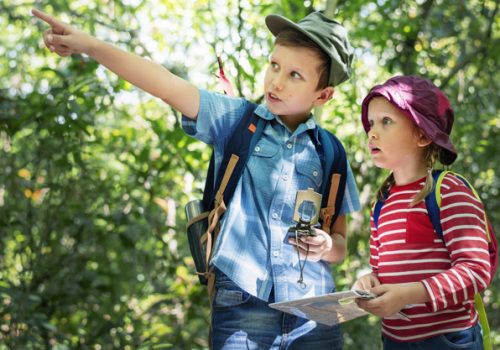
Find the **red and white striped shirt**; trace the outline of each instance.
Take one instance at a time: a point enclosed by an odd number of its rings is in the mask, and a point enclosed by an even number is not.
[[[484,290],[490,282],[490,264],[484,218],[484,209],[482,204],[460,180],[451,174],[446,174],[442,182],[441,189],[442,199],[440,212],[444,241],[437,235],[429,218],[424,200],[410,208],[411,201],[424,185],[425,178],[403,186],[393,186],[379,216],[378,229],[374,227],[373,214],[371,219],[370,262],[373,272],[383,284],[402,284],[420,281],[424,284],[431,301],[425,304],[406,305],[402,312],[409,317],[410,321],[396,316],[384,318],[382,324],[382,334],[396,341],[416,341],[442,334],[466,329],[476,324],[478,316],[473,304],[474,294]]]

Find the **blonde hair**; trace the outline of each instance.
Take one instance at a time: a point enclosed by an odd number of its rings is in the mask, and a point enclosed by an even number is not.
[[[432,172],[435,164],[438,158],[440,147],[432,143],[426,148],[425,159],[427,166],[427,173],[424,187],[417,193],[410,204],[410,208],[414,206],[426,198],[427,194],[431,193],[434,185],[434,181],[432,176]],[[387,195],[394,184],[395,183],[393,173],[391,172],[388,177],[384,180],[377,193],[377,199],[381,201],[385,201],[387,199]]]

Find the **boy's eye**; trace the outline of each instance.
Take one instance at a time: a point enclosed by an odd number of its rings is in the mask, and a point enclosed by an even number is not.
[[[271,62],[270,65],[272,69],[277,70],[279,67],[279,65],[275,62]]]
[[[293,71],[291,74],[292,78],[299,79],[303,78],[302,77],[301,74],[297,73],[299,72]]]

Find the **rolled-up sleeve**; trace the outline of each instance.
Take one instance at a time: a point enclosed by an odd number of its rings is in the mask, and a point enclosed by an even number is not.
[[[183,115],[182,118],[182,126],[184,131],[189,135],[207,144],[214,145],[220,140],[226,138],[234,125],[241,117],[246,101],[242,98],[236,98],[221,94],[210,92],[206,90],[200,89],[200,109],[196,119],[191,119]]]

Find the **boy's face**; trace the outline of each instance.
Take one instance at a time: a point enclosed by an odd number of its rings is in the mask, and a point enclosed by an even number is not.
[[[274,114],[279,115],[284,122],[290,127],[289,123],[293,126],[305,121],[314,107],[320,106],[327,102],[333,94],[333,88],[329,87],[319,90],[317,88],[319,77],[318,67],[320,63],[319,59],[310,49],[299,47],[292,47],[276,45],[270,57],[269,66],[266,71],[264,85],[265,97],[269,110]]]

